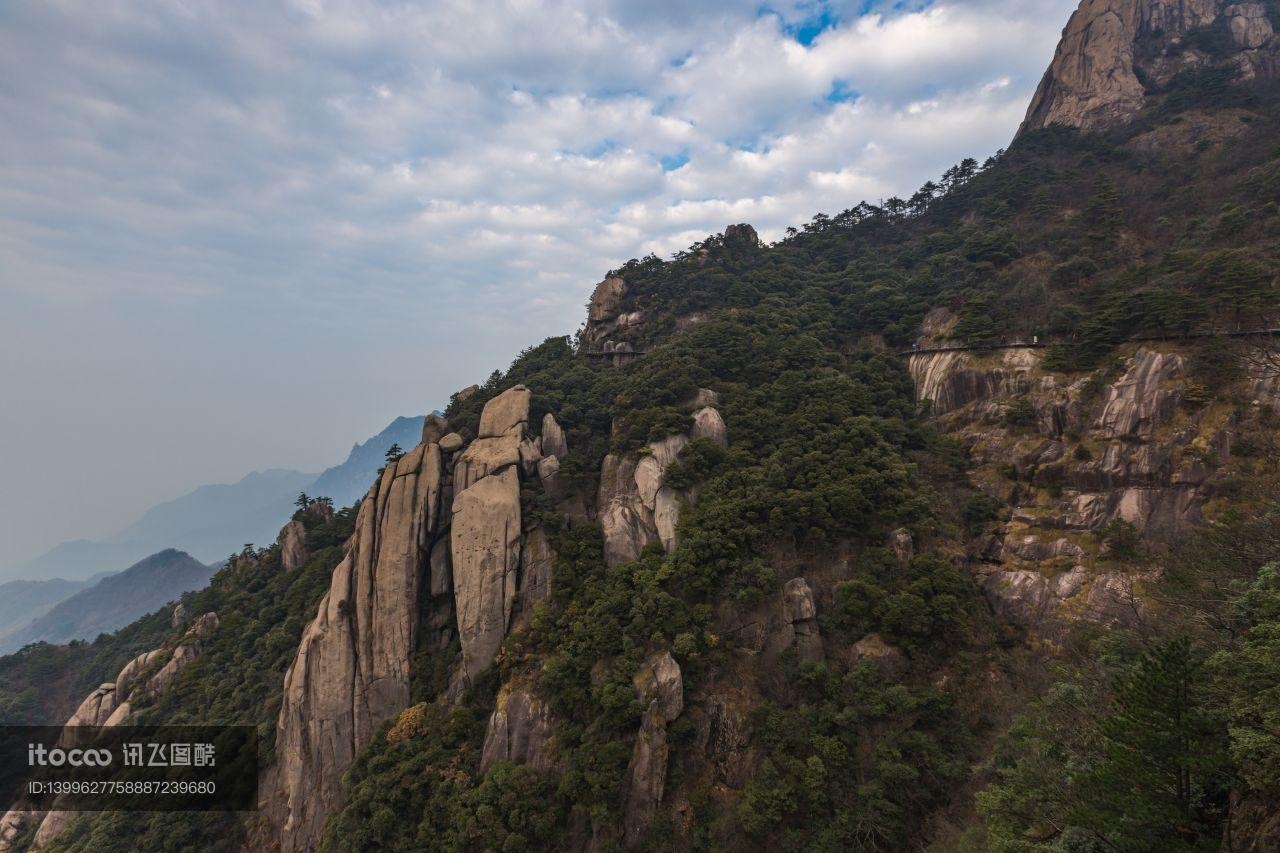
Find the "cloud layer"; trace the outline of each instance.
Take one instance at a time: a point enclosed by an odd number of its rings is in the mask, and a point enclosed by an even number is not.
[[[735,221],[750,221],[769,239],[814,214],[910,191],[965,156],[984,157],[1009,141],[1074,3],[1064,0],[985,0],[926,3],[553,0],[391,2],[387,0],[13,0],[0,8],[0,381],[12,403],[1,410],[0,562],[77,532],[96,536],[160,497],[267,465],[318,468],[395,414],[440,406],[451,390],[504,364],[520,347],[577,327],[590,285],[607,269],[647,252],[666,255]],[[32,500],[60,500],[59,510],[32,511]]]

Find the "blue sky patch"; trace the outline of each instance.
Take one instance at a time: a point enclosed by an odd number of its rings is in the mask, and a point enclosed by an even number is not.
[[[676,154],[660,156],[659,160],[664,171],[669,172],[679,169],[690,161],[690,157],[687,151],[682,151]]]

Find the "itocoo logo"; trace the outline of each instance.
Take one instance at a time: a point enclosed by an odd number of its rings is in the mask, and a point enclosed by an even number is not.
[[[48,749],[42,744],[28,744],[28,766],[45,766],[102,767],[110,765],[113,757],[111,751],[106,749],[77,749],[65,750],[58,748]]]

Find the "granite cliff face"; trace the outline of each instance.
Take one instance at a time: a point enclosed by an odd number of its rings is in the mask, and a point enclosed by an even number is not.
[[[421,444],[387,466],[360,506],[354,535],[289,669],[278,724],[278,761],[263,778],[263,808],[283,850],[310,850],[318,844],[326,819],[343,804],[343,775],[379,726],[408,708],[414,655],[442,652],[456,634],[462,648],[446,697],[455,702],[468,684],[493,661],[514,622],[550,594],[552,553],[541,528],[524,529],[521,502],[522,483],[539,484],[554,499],[562,496],[557,474],[560,458],[569,453],[566,437],[553,415],[546,414],[537,437],[529,429],[531,391],[518,385],[491,399],[484,408],[476,439],[468,442],[438,417],[427,418]],[[510,687],[499,700],[485,748],[486,761],[508,760],[538,764],[550,724],[544,704],[528,691]],[[301,548],[296,532],[287,527],[281,533],[282,554]]]
[[[185,608],[178,604],[173,613],[174,628],[179,630],[159,648],[140,654],[123,667],[114,681],[102,684],[88,695],[63,725],[67,727],[89,726],[113,727],[127,724],[136,708],[150,702],[166,690],[176,675],[200,655],[202,642],[219,629],[217,613],[205,613],[187,625]],[[33,826],[38,827],[28,849],[37,850],[44,848],[65,828],[74,813],[63,811],[35,812],[13,809],[0,818],[0,853],[16,849],[15,842]],[[64,731],[61,740],[68,736]]]
[[[975,547],[983,564],[983,587],[995,613],[1004,621],[1053,633],[1077,617],[1105,624],[1133,621],[1141,612],[1139,589],[1146,578],[1116,573],[1107,557],[1107,532],[1114,521],[1131,526],[1136,535],[1167,548],[1204,523],[1203,511],[1228,477],[1231,445],[1238,426],[1232,408],[1199,399],[1187,375],[1186,357],[1175,351],[1133,346],[1119,369],[1073,380],[1043,369],[1037,350],[1008,350],[988,356],[954,352],[911,355],[909,367],[921,402],[932,401],[931,414],[941,429],[963,440],[978,467],[974,480],[1005,507],[999,523]]]
[[[1110,128],[1135,116],[1152,94],[1180,72],[1216,66],[1236,68],[1244,78],[1275,74],[1276,66],[1276,40],[1271,16],[1261,2],[1234,3],[1223,0],[1084,0],[1066,27],[1054,58],[1028,110],[1021,132],[1060,124],[1092,131]],[[1200,34],[1219,38],[1188,38]]]
[[[416,642],[418,593],[432,545],[439,533],[440,499],[445,484],[442,452],[437,440],[418,446],[388,466],[361,505],[354,535],[313,621],[304,632],[297,655],[285,678],[284,700],[278,724],[278,764],[268,784],[264,807],[280,825],[280,843],[283,850],[309,849],[317,843],[325,818],[341,803],[341,775],[378,726],[408,705],[409,669]]]

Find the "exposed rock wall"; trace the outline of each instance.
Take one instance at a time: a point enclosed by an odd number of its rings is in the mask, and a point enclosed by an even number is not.
[[[1029,389],[1024,366],[1028,355],[1033,365],[1037,359],[1033,349],[1023,351],[1005,350],[1004,357],[1009,369],[973,369],[973,356],[965,352],[953,351],[914,354],[909,357],[908,368],[915,384],[917,402],[929,401],[931,414],[946,414],[970,403],[1003,394],[1025,394]]]
[[[1033,352],[1007,351],[998,361],[945,354],[911,355],[910,370],[920,397],[931,394],[944,404],[932,410],[938,425],[968,445],[980,486],[1007,505],[1005,518],[980,547],[984,590],[994,612],[1003,620],[1053,637],[1071,620],[1083,618],[1105,623],[1132,622],[1140,616],[1133,592],[1133,578],[1117,573],[1106,561],[1103,531],[1111,521],[1130,522],[1148,543],[1165,548],[1204,522],[1203,507],[1213,497],[1228,457],[1237,422],[1228,408],[1187,404],[1186,358],[1178,353],[1138,347],[1118,374],[1071,381],[1042,370]],[[1007,416],[1016,402],[1030,402],[1031,421],[1012,424]],[[1255,380],[1254,393],[1266,395],[1267,376]]]
[[[635,680],[636,698],[645,709],[625,782],[624,840],[628,849],[637,849],[652,825],[664,793],[669,753],[667,726],[679,717],[684,707],[683,681],[680,668],[668,651],[652,657],[643,664]]]
[[[451,538],[451,553],[458,628],[462,647],[462,675],[467,680],[491,664],[511,624],[518,583],[522,541],[520,491],[521,445],[527,445],[524,458],[535,466],[540,455],[526,437],[531,393],[521,385],[492,398],[483,410],[478,439],[463,452],[456,469]]]
[[[181,670],[200,655],[202,640],[219,628],[218,616],[211,612],[201,615],[182,635],[175,635],[161,648],[140,654],[122,668],[115,681],[103,684],[90,693],[64,724],[64,728],[87,726],[112,727],[125,724],[137,703],[157,697]],[[14,849],[15,841],[38,821],[39,825],[29,849],[37,850],[46,846],[65,828],[74,813],[55,810],[44,813],[13,809],[0,818],[0,853]],[[71,745],[70,733],[64,731],[59,741],[64,747]]]
[[[1273,73],[1275,66],[1275,36],[1267,10],[1261,3],[1232,3],[1221,0],[1084,0],[1067,25],[1052,62],[1030,106],[1022,130],[1039,129],[1056,123],[1088,130],[1106,129],[1132,118],[1144,105],[1148,96],[1142,80],[1158,84],[1166,82],[1181,71],[1224,61],[1237,66],[1246,77]],[[1229,34],[1235,52],[1229,57],[1209,57],[1181,38],[1196,28],[1211,25],[1223,26]]]
[[[277,540],[280,550],[281,564],[284,571],[291,571],[304,563],[307,557],[306,546],[306,528],[300,520],[291,520],[281,530]]]
[[[597,501],[598,517],[604,539],[605,564],[612,566],[634,561],[648,544],[660,542],[669,554],[678,546],[677,527],[682,506],[696,497],[665,485],[666,471],[693,439],[709,439],[725,447],[729,446],[727,428],[719,412],[710,406],[705,406],[693,414],[693,421],[688,434],[677,434],[647,445],[637,460],[615,454],[607,455],[603,464]]]
[[[369,740],[375,728],[408,705],[410,664],[415,648],[419,586],[440,521],[440,497],[444,482],[443,458],[438,442],[419,446],[388,466],[360,507],[354,535],[311,624],[305,630],[297,655],[285,677],[284,698],[277,727],[278,764],[265,787],[264,807],[279,828],[281,850],[312,850],[318,841],[326,819],[342,802],[342,776],[357,753]]]
[[[343,775],[378,726],[408,706],[410,670],[415,653],[446,648],[456,627],[462,654],[445,699],[455,701],[473,677],[491,664],[517,617],[528,620],[536,603],[549,597],[554,554],[544,528],[523,529],[521,481],[536,478],[555,493],[559,458],[568,453],[567,437],[552,414],[544,417],[539,437],[529,433],[531,391],[518,385],[490,399],[481,413],[477,438],[469,443],[439,418],[427,418],[423,443],[387,467],[360,507],[354,535],[285,678],[285,694],[278,725],[278,764],[264,775],[264,809],[284,851],[313,849],[327,819],[343,802]],[[545,708],[527,691],[505,695],[492,720],[485,760],[542,761],[536,747],[548,734]],[[514,611],[518,597],[525,602],[519,614]]]
[[[624,315],[621,310],[628,289],[625,281],[619,276],[608,276],[595,287],[589,304],[587,324],[582,336],[582,343],[585,349],[592,351],[603,350],[606,342],[620,329],[639,324],[643,319],[642,315]]]
[[[482,750],[480,772],[486,772],[495,762],[504,761],[527,765],[537,770],[546,770],[550,764],[548,745],[552,739],[554,731],[550,709],[528,687],[505,685],[499,694],[496,707],[490,717]]]

